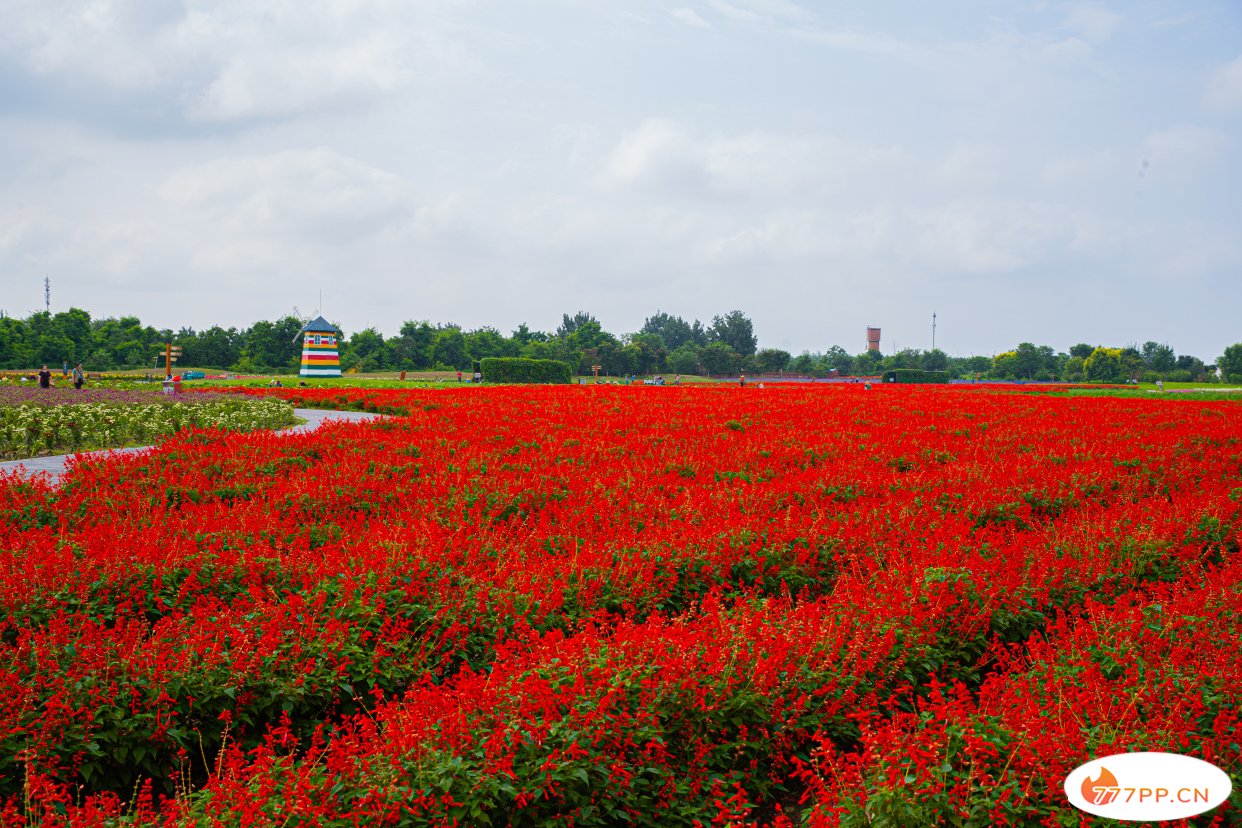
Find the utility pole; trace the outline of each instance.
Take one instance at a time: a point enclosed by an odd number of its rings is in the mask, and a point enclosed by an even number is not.
[[[45,309],[50,315],[50,278],[45,275],[44,283],[45,297]]]
[[[934,311],[932,319],[932,350],[935,350],[936,319],[937,315]]]

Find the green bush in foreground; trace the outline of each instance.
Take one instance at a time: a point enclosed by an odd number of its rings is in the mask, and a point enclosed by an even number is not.
[[[572,380],[571,367],[566,363],[555,360],[516,358],[486,358],[481,361],[481,372],[485,381],[496,383],[538,383],[569,384]]]
[[[202,402],[135,404],[90,403],[53,406],[30,404],[0,408],[0,459],[17,459],[49,454],[147,444],[158,437],[173,434],[186,427],[215,428],[240,432],[289,426],[296,422],[292,407],[284,401],[268,399],[239,399],[222,402]]]

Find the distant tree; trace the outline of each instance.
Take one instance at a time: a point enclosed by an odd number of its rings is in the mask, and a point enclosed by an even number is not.
[[[1069,350],[1069,355],[1072,357],[1078,357],[1084,360],[1094,351],[1096,346],[1089,345],[1085,343],[1080,343],[1073,346]]]
[[[219,326],[214,326],[191,337],[178,335],[177,342],[182,348],[182,364],[190,366],[224,369],[235,364],[241,356],[243,342],[242,337],[235,328],[224,329]]]
[[[605,341],[592,350],[593,357],[584,352],[584,359],[598,360],[591,364],[600,364],[604,372],[611,376],[628,376],[636,371],[636,362],[634,349],[630,349],[614,339],[610,341]]]
[[[819,356],[808,351],[803,351],[802,353],[792,358],[788,365],[788,369],[793,372],[802,375],[812,375],[819,369],[821,362]]]
[[[900,369],[914,369],[921,368],[923,357],[921,350],[910,348],[906,348],[884,359],[882,366],[885,370]]]
[[[757,349],[757,341],[751,320],[739,310],[733,310],[723,316],[715,316],[707,332],[709,343],[723,343],[739,355],[746,356],[755,354]]]
[[[558,359],[558,345],[561,343],[536,340],[531,340],[522,347],[519,356],[530,359]],[[576,364],[576,358],[570,365]]]
[[[702,368],[699,361],[700,348],[693,344],[688,342],[670,352],[668,359],[668,370],[675,373],[686,374],[696,374],[701,372]]]
[[[1024,379],[1035,379],[1043,369],[1046,356],[1039,347],[1029,342],[1023,342],[1018,345],[1014,352],[1014,374],[1018,377]],[[1047,354],[1051,353],[1050,347]]]
[[[1166,344],[1157,343],[1152,340],[1144,343],[1140,351],[1144,367],[1148,370],[1160,373],[1166,373],[1176,368],[1176,358],[1173,348]]]
[[[602,330],[602,327],[596,318],[589,313],[580,310],[572,316],[568,314],[563,314],[563,320],[556,332],[556,336],[563,339],[567,339],[581,328],[587,325],[593,324],[597,330]]]
[[[739,370],[741,363],[741,355],[723,341],[715,341],[699,351],[699,362],[709,375],[731,376]]]
[[[442,366],[446,369],[464,370],[470,367],[464,336],[460,328],[451,327],[442,329],[437,332],[433,348],[433,359],[436,366]]]
[[[628,346],[635,349],[635,370],[641,374],[653,374],[665,371],[668,354],[668,350],[666,344],[660,335],[651,333],[638,333],[630,336]]]
[[[1242,383],[1242,342],[1226,347],[1221,357],[1219,357],[1216,364],[1223,381],[1231,383]]]
[[[242,357],[255,369],[293,369],[300,363],[302,339],[299,335],[302,325],[300,320],[292,316],[285,316],[275,322],[263,320],[254,323],[243,335]]]
[[[582,350],[593,348],[598,348],[606,344],[616,346],[620,344],[615,336],[603,330],[598,321],[590,321],[579,326],[574,332],[563,340],[570,346]]]
[[[933,349],[922,354],[922,369],[928,371],[946,371],[949,367],[949,359],[947,354],[943,350],[937,349]]]
[[[547,342],[550,338],[549,334],[541,331],[531,331],[524,321],[512,333],[510,339],[517,344],[519,349],[530,342]]]
[[[659,312],[645,320],[641,333],[659,335],[663,340],[667,349],[674,350],[688,343],[701,347],[707,344],[707,336],[702,324],[697,320],[690,324],[681,317]]]
[[[1179,355],[1176,360],[1174,372],[1181,381],[1201,381],[1207,377],[1208,372],[1207,367],[1203,361],[1197,357],[1190,355]]]
[[[374,327],[368,327],[349,336],[340,346],[342,367],[348,369],[355,368],[359,371],[365,372],[385,370],[391,365],[386,341]]]
[[[65,357],[71,366],[88,355],[92,345],[91,316],[87,311],[75,307],[56,314],[51,318],[52,328],[61,337],[70,343],[70,351]]]
[[[968,376],[972,378],[976,375],[981,375],[990,371],[992,367],[992,359],[986,356],[979,355],[967,357],[950,359],[950,370],[959,376]]]
[[[387,339],[387,345],[392,367],[398,370],[425,370],[431,368],[434,363],[433,352],[437,331],[427,320],[414,321],[408,320],[401,325],[397,336]]]
[[[1061,376],[1065,381],[1074,382],[1078,382],[1082,380],[1085,374],[1084,367],[1084,358],[1077,356],[1071,356],[1066,361],[1063,367]]]
[[[1121,349],[1121,355],[1124,378],[1131,379],[1136,379],[1141,376],[1145,368],[1141,351],[1135,346],[1131,345]]]
[[[854,371],[855,360],[845,349],[838,345],[834,345],[827,350],[823,355],[822,362],[825,368],[830,370],[834,369],[843,375],[849,375]]]
[[[1084,360],[1083,367],[1085,379],[1091,382],[1113,383],[1122,382],[1127,378],[1122,358],[1122,349],[1108,348],[1102,346],[1094,349],[1092,353]]]
[[[857,355],[854,360],[854,374],[860,376],[872,376],[880,373],[884,362],[884,358],[880,351],[866,350]]]
[[[755,370],[766,373],[774,373],[784,370],[792,360],[789,352],[779,349],[769,348],[758,351],[755,356]]]
[[[992,365],[990,371],[991,376],[998,379],[1014,379],[1018,378],[1018,361],[1016,351],[1007,351],[995,355],[992,360]]]
[[[517,356],[519,349],[516,344],[506,338],[495,329],[490,327],[482,327],[464,334],[466,349],[471,360],[475,361],[490,357],[502,357]]]

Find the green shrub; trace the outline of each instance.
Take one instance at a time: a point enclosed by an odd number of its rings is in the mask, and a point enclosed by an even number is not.
[[[572,382],[571,368],[567,363],[555,360],[519,358],[485,358],[480,361],[481,369],[484,381],[498,383],[541,383],[568,384]]]
[[[883,378],[884,383],[903,383],[907,384],[918,383],[948,383],[950,378],[948,373],[944,371],[929,371],[918,369],[893,369],[884,373]]]

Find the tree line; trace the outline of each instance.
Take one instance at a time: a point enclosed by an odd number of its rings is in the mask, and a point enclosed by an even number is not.
[[[605,375],[678,373],[688,375],[776,374],[782,372],[814,377],[875,375],[891,369],[916,368],[967,378],[1123,382],[1130,379],[1210,382],[1216,379],[1218,364],[1226,381],[1242,382],[1242,343],[1229,347],[1213,365],[1153,341],[1121,348],[1078,343],[1064,352],[1026,342],[995,356],[952,357],[941,350],[906,349],[886,355],[874,350],[852,354],[840,346],[795,355],[778,348],[759,348],[752,320],[739,309],[713,317],[709,324],[662,312],[647,317],[639,332],[619,335],[604,330],[598,319],[588,312],[565,313],[556,331],[533,331],[524,323],[507,335],[490,326],[467,330],[458,324],[408,320],[389,338],[371,326],[340,339],[342,367],[362,371],[470,370],[475,362],[487,357],[522,357],[565,361],[579,374],[589,374],[596,364]],[[155,368],[165,342],[181,346],[180,365],[240,372],[296,372],[300,364],[302,320],[290,315],[273,321],[259,320],[247,328],[157,329],[132,316],[95,319],[85,310],[74,308],[59,313],[37,312],[26,318],[0,317],[0,368],[15,369],[82,363],[90,370]]]

